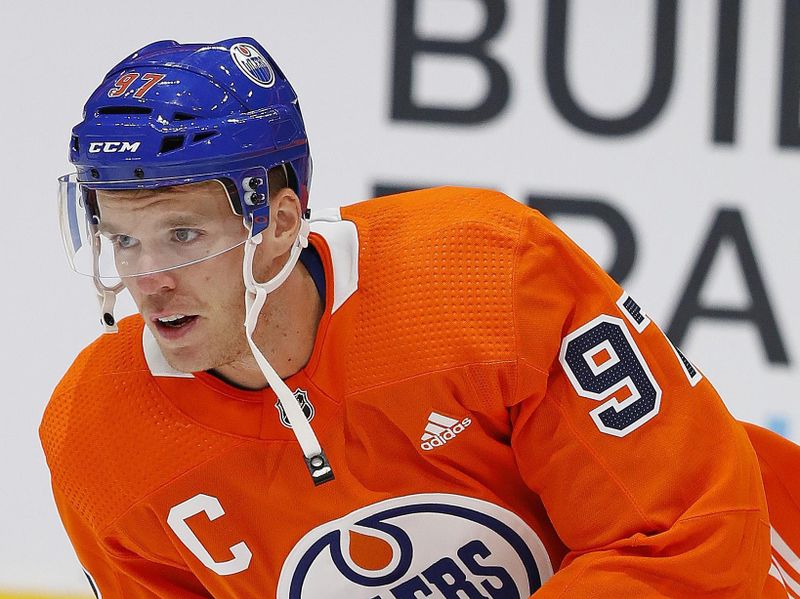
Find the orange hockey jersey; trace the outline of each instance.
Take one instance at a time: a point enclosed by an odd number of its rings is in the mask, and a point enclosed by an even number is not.
[[[786,598],[785,573],[794,573],[791,550],[772,563],[769,522],[759,465],[744,429],[731,418],[710,383],[653,324],[644,311],[568,238],[538,213],[494,191],[442,188],[379,199],[317,215],[310,241],[323,260],[327,304],[308,365],[286,381],[301,404],[333,467],[335,480],[314,488],[299,447],[270,390],[240,391],[205,373],[184,374],[171,369],[139,316],[122,321],[119,334],[103,336],[81,353],[54,393],[40,428],[59,513],[97,595],[105,598],[455,599],[562,598]],[[792,535],[779,531],[787,543],[799,542],[794,521]]]
[[[757,453],[766,493],[771,523],[772,555],[772,564],[769,572],[770,576],[763,597],[790,597],[794,599],[800,598],[800,557],[797,553],[800,546],[800,467],[800,448],[776,434],[746,422],[744,426]]]

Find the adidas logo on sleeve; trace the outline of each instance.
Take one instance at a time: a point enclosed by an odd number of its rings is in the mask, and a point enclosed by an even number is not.
[[[426,451],[430,451],[435,448],[443,446],[465,430],[472,423],[471,419],[467,417],[460,421],[444,416],[436,412],[432,412],[429,416],[425,431],[421,438],[421,448]]]

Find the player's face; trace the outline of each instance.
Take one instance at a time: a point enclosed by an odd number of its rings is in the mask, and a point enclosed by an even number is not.
[[[198,253],[191,245],[209,242],[216,247],[218,239],[243,240],[246,234],[241,217],[233,213],[224,190],[218,182],[210,181],[150,192],[98,191],[101,231],[114,237],[114,251],[119,271],[143,318],[157,340],[165,357],[172,367],[185,373],[212,369],[238,361],[250,354],[244,333],[244,285],[242,275],[243,246],[239,246],[208,259],[178,268],[136,276],[123,276],[127,273],[148,272],[176,260],[175,256],[193,256]],[[226,241],[228,248],[236,244]]]

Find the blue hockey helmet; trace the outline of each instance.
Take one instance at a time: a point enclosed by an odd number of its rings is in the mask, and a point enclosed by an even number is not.
[[[235,38],[212,44],[180,44],[174,41],[159,41],[143,47],[112,68],[85,104],[83,120],[72,129],[69,157],[77,172],[60,177],[61,225],[68,256],[74,270],[100,278],[115,274],[113,268],[97,270],[97,250],[87,252],[100,236],[93,230],[100,220],[92,201],[96,190],[151,189],[217,179],[223,184],[234,212],[242,216],[250,235],[258,235],[269,223],[267,170],[283,164],[289,184],[300,198],[302,209],[306,211],[312,167],[307,137],[297,95],[282,71],[261,45],[252,38]]]

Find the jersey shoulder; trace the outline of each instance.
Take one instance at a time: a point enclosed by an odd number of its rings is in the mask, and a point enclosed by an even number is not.
[[[487,228],[515,235],[519,228],[521,220],[538,213],[521,203],[496,190],[460,187],[439,187],[412,191],[373,199],[341,208],[344,219],[357,221],[362,226],[368,225],[371,233],[392,232],[392,237],[413,238],[452,227]]]
[[[141,342],[144,323],[139,315],[133,315],[118,321],[119,332],[115,334],[103,334],[81,351],[62,378],[54,391],[54,397],[65,394],[69,390],[84,383],[91,378],[103,378],[119,374],[137,372],[146,372],[147,368],[141,348]]]
[[[442,371],[469,364],[515,360],[515,337],[512,313],[515,262],[521,234],[527,221],[545,219],[538,212],[496,191],[468,188],[446,187],[411,192],[375,199],[341,209],[342,218],[356,224],[359,243],[358,290],[362,300],[354,327],[350,370],[356,380],[355,387],[369,387],[434,371]]]
[[[43,416],[39,431],[42,444],[54,485],[88,524],[98,531],[151,491],[202,461],[232,441],[201,427],[186,418],[164,397],[149,370],[142,347],[143,322],[139,315],[120,320],[118,334],[103,335],[81,352],[55,389]]]

